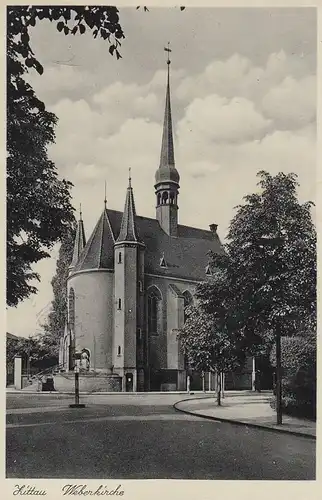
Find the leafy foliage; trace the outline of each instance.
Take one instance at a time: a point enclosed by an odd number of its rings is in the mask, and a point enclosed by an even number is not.
[[[112,55],[115,54],[117,58],[121,57],[119,50],[124,34],[119,23],[119,16],[118,9],[112,6],[15,6],[7,8],[7,22],[9,37],[17,39],[14,46],[16,55],[19,55],[24,61],[24,71],[29,68],[33,68],[41,74],[43,73],[43,67],[37,59],[30,45],[30,40],[29,29],[35,26],[39,20],[47,19],[51,22],[55,23],[58,31],[67,35],[83,34],[87,31],[91,31],[94,38],[98,37],[108,41],[110,44],[109,50]]]
[[[272,176],[266,172],[259,172],[261,192],[246,196],[244,205],[240,206],[230,225],[228,236],[229,241],[225,248],[225,256],[212,255],[212,265],[226,271],[230,293],[229,305],[230,329],[243,331],[245,335],[252,335],[255,342],[261,343],[261,339],[268,344],[272,342],[277,329],[284,335],[294,335],[308,323],[314,329],[316,324],[316,234],[310,211],[311,203],[300,204],[297,199],[296,190],[298,185],[295,174],[279,174]]]
[[[30,359],[31,366],[37,362],[47,360],[57,360],[57,356],[56,351],[51,342],[48,342],[48,340],[43,334],[38,337],[34,337],[13,339],[7,339],[6,352],[6,360],[7,364],[12,363],[15,356],[21,356],[25,360]]]
[[[196,305],[191,306],[186,309],[186,320],[183,328],[179,335],[182,347],[188,359],[190,366],[197,371],[210,371],[224,372],[235,368],[243,364],[245,360],[244,340],[237,330],[233,336],[228,325],[225,321],[227,310],[227,305],[226,301],[229,292],[227,286],[226,273],[218,270],[214,275],[211,282],[198,284],[196,291]],[[214,303],[219,296],[222,299],[215,305]],[[213,294],[214,288],[216,291],[216,299]]]

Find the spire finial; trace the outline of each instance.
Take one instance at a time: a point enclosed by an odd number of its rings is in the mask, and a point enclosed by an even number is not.
[[[169,68],[170,62],[171,64],[170,56],[170,52],[172,52],[172,50],[170,48],[170,43],[168,40],[168,47],[165,47],[164,49],[167,53],[167,61],[166,61]]]
[[[104,206],[106,209],[107,203],[106,188],[106,180],[104,183]]]
[[[129,167],[129,187],[131,187],[131,167]]]
[[[79,209],[79,213],[80,219],[78,220],[82,221],[82,206],[80,202]]]

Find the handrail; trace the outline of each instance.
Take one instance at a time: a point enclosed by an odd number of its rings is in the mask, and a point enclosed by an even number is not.
[[[64,366],[61,364],[56,364],[41,371],[36,374],[35,374],[30,378],[33,379],[39,379],[43,376],[58,369],[58,370]]]

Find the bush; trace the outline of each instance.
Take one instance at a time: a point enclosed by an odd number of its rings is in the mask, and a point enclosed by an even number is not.
[[[283,378],[282,383],[282,406],[284,411],[295,416],[316,419],[316,336],[311,334],[306,336],[296,337],[282,337],[281,341],[282,367]],[[271,364],[276,367],[276,353],[274,347],[271,353]]]

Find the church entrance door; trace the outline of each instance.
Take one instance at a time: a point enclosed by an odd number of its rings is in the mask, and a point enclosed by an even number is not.
[[[126,392],[133,392],[133,374],[131,373],[127,373],[126,376]]]

